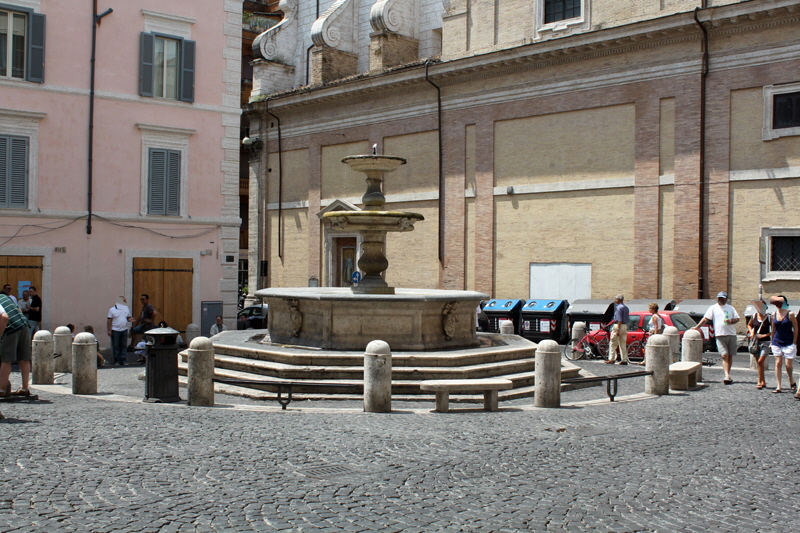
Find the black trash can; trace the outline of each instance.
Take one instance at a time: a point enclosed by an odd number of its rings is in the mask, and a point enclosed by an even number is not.
[[[580,321],[586,323],[586,332],[597,330],[602,326],[609,323],[613,319],[615,308],[614,300],[601,300],[587,299],[585,300],[575,300],[569,306],[566,313],[568,318],[570,332],[574,322]]]
[[[145,402],[176,402],[181,401],[179,394],[178,369],[178,352],[179,348],[177,340],[179,332],[170,327],[152,329],[146,332],[144,336],[146,347]]]
[[[502,300],[497,299],[489,301],[484,307],[483,311],[486,315],[489,322],[487,332],[500,333],[500,323],[504,320],[511,320],[514,325],[514,333],[519,335],[520,327],[520,311],[522,304],[522,300]]]
[[[527,301],[521,306],[520,336],[536,342],[544,340],[554,340],[560,344],[566,343],[569,339],[569,332],[566,317],[566,311],[570,302],[566,300],[555,300],[533,299]]]

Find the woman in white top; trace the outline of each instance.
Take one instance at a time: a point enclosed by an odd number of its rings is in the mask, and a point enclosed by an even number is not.
[[[664,324],[664,320],[658,313],[659,307],[657,303],[653,302],[647,307],[652,315],[648,323],[647,332],[648,336],[658,334],[663,332]],[[642,366],[645,365],[645,361],[643,360],[637,364]]]

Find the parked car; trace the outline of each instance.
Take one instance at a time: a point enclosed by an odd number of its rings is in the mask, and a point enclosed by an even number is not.
[[[645,341],[650,328],[650,321],[652,314],[648,311],[636,311],[629,314],[627,337],[627,344],[629,345],[637,341]],[[681,339],[686,331],[698,324],[687,313],[676,311],[659,311],[659,315],[664,321],[664,326],[674,326],[678,329]],[[593,337],[596,342],[593,351],[597,352],[598,349],[601,355],[605,356],[608,350],[609,342],[609,332],[610,326],[606,326],[586,333]]]
[[[237,317],[237,329],[266,329],[268,322],[268,304],[261,304],[259,305],[252,305],[245,308],[238,312]],[[241,320],[243,316],[245,320]]]

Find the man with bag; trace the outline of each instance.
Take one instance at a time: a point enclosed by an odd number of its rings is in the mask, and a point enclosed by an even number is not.
[[[727,303],[728,293],[723,291],[717,294],[717,303],[709,307],[699,324],[691,329],[699,331],[702,326],[709,322],[713,323],[717,347],[722,359],[722,364],[725,375],[723,383],[728,385],[733,383],[730,373],[733,354],[735,354],[738,346],[735,324],[741,319],[735,309]]]

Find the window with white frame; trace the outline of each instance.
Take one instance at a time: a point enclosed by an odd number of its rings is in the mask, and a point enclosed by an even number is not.
[[[590,0],[536,0],[534,11],[535,21],[535,35],[537,39],[543,39],[555,37],[562,37],[574,33],[590,30]]]
[[[195,130],[156,125],[136,124],[142,134],[142,144],[141,213],[145,215],[160,216],[185,216],[188,210],[187,203],[189,137],[194,134]]]
[[[766,280],[793,279],[792,280],[800,279],[800,228],[762,228],[762,240],[761,261],[763,269],[762,278]]]
[[[0,78],[16,79],[42,83],[44,79],[44,58],[45,16],[28,10],[0,3]]]
[[[764,107],[762,136],[762,140],[770,140],[782,137],[800,135],[800,83],[793,83],[789,84],[765,86],[763,90]]]

